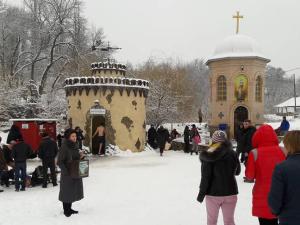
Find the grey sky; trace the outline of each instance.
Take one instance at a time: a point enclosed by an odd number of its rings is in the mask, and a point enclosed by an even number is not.
[[[107,38],[114,44],[124,49],[116,55],[117,59],[134,63],[141,63],[151,56],[160,59],[171,57],[178,58],[186,61],[196,58],[207,58],[212,54],[217,43],[235,32],[235,22],[231,17],[238,9],[244,17],[241,23],[241,33],[248,35],[257,40],[261,47],[265,56],[271,59],[271,65],[288,69],[300,66],[300,0],[180,0],[84,0],[84,12],[90,23],[103,28]],[[6,0],[10,3],[23,0]]]

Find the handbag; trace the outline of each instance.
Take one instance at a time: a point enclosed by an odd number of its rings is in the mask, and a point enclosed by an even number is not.
[[[74,179],[84,178],[89,176],[89,160],[72,160],[69,165],[70,176]]]
[[[171,146],[172,145],[168,142],[166,142],[165,146],[165,150],[170,150]]]

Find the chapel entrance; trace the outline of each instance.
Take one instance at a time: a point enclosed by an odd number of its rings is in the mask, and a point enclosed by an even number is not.
[[[234,112],[234,135],[236,138],[236,134],[238,130],[240,125],[244,120],[248,119],[248,112],[247,108],[243,107],[244,106],[240,106],[236,108]]]

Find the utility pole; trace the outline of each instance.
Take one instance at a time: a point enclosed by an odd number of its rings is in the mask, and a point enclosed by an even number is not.
[[[293,74],[294,84],[294,116],[296,117],[297,103],[296,97],[297,99],[296,90],[296,78],[295,74]]]

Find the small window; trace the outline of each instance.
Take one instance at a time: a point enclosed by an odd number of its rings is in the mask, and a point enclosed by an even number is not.
[[[226,101],[227,99],[227,89],[226,80],[225,76],[221,75],[223,76],[219,76],[217,80],[217,101]]]
[[[257,102],[262,102],[262,79],[259,75],[256,80],[255,93],[255,98]]]

